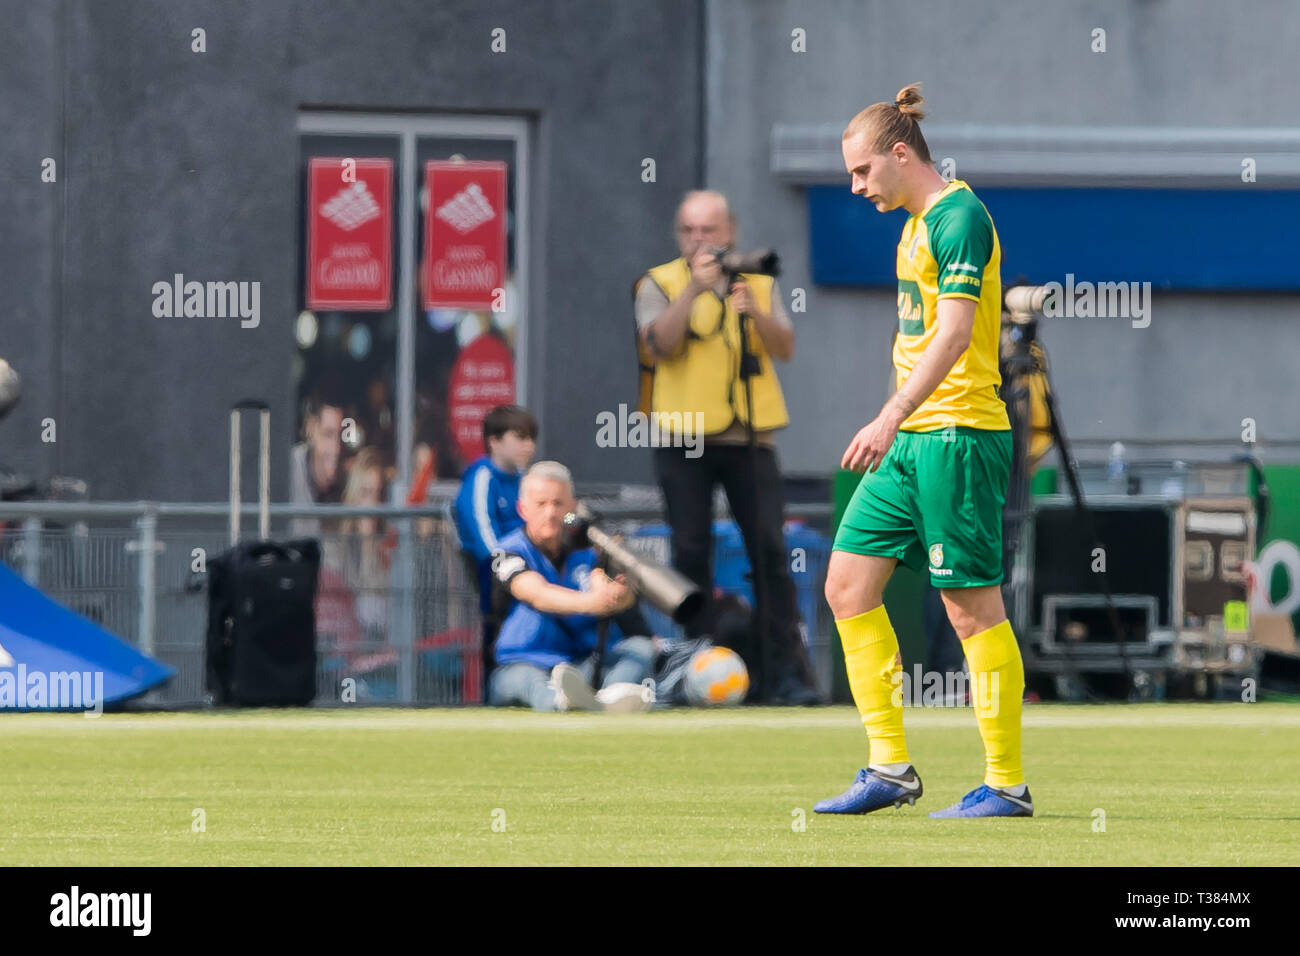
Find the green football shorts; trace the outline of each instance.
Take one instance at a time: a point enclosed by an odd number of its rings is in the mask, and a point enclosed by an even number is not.
[[[1003,512],[1012,456],[1012,432],[956,427],[927,432],[899,432],[877,471],[864,474],[843,516],[834,540],[833,550],[895,558],[918,572],[928,564],[932,585],[941,589],[1001,584]]]

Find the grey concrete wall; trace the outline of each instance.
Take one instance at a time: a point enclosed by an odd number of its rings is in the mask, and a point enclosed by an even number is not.
[[[301,107],[510,113],[534,120],[532,287],[528,398],[544,421],[541,453],[567,461],[582,479],[645,480],[647,453],[596,448],[594,412],[635,398],[635,361],[631,346],[630,283],[647,266],[672,256],[668,226],[676,199],[699,179],[701,6],[688,0],[655,3],[370,2],[138,0],[41,4],[2,0],[0,176],[5,184],[0,252],[13,276],[0,352],[23,371],[27,386],[21,409],[0,426],[4,463],[43,475],[58,470],[89,479],[95,498],[221,499],[226,493],[227,407],[251,395],[272,403],[273,495],[287,496],[287,450],[293,439],[292,322],[297,310],[298,186],[296,118]],[[151,287],[178,272],[190,279],[260,281],[262,325],[246,330],[235,320],[154,318]],[[57,187],[39,184],[39,158],[62,157]],[[40,443],[39,420],[57,418],[57,445]],[[641,183],[641,158],[657,159],[657,183]],[[507,30],[507,53],[490,52],[490,30]],[[193,28],[206,30],[207,53],[190,52]]]
[[[820,471],[835,467],[854,432],[877,413],[888,388],[890,343],[896,319],[893,292],[818,288],[811,281],[805,189],[778,181],[769,170],[773,123],[843,123],[871,102],[891,99],[906,82],[923,81],[930,123],[1087,126],[1284,127],[1300,126],[1300,65],[1291,38],[1300,33],[1300,7],[1282,0],[1225,5],[1209,0],[1044,4],[1027,0],[982,3],[771,0],[708,0],[707,183],[728,193],[742,217],[745,240],[780,248],[785,269],[783,287],[808,289],[808,311],[794,316],[798,331],[796,357],[780,370],[793,420],[778,446],[787,470]],[[1300,391],[1295,370],[1300,354],[1299,298],[1294,296],[1157,294],[1151,327],[1141,331],[1110,319],[1044,324],[1067,425],[1082,458],[1103,455],[1108,440],[1136,435],[1165,440],[1228,439],[1211,454],[1227,454],[1246,416],[1257,419],[1261,439],[1284,442],[1264,451],[1268,460],[1300,460]],[[791,52],[791,30],[806,30],[807,53]],[[1106,29],[1106,53],[1091,52],[1092,30]]]
[[[6,2],[0,6],[0,69],[0,184],[0,289],[4,289],[0,315],[0,352],[22,375],[23,400],[0,426],[0,466],[31,473],[57,471],[56,446],[40,443],[41,418],[56,414],[60,397],[56,380],[59,328],[60,264],[53,241],[60,228],[60,214],[66,182],[61,139],[62,92],[58,67],[61,54],[59,20],[54,6]],[[41,182],[42,162],[48,156],[56,161],[57,182]]]
[[[645,267],[674,256],[670,216],[682,191],[706,183],[728,191],[741,218],[742,241],[777,245],[785,261],[784,288],[808,290],[795,359],[781,370],[793,421],[779,446],[788,472],[825,474],[886,393],[893,293],[819,289],[810,282],[805,193],[769,174],[772,124],[840,122],[909,81],[923,80],[933,123],[1300,127],[1300,64],[1289,39],[1300,31],[1300,9],[1282,0],[1223,6],[1210,0],[1044,5],[1026,0],[993,3],[688,0],[642,4],[588,0],[554,3],[124,0],[0,1],[0,208],[5,304],[0,351],[25,375],[24,403],[0,427],[0,463],[42,475],[63,472],[88,478],[96,498],[221,499],[226,485],[226,408],[234,399],[261,395],[274,406],[274,448],[287,449],[293,438],[292,323],[297,301],[298,187],[296,118],[301,108],[493,112],[528,116],[533,124],[530,340],[527,398],[544,420],[541,454],[562,459],[587,480],[649,480],[646,452],[596,448],[594,415],[635,396],[628,285]],[[1071,431],[1082,448],[1102,448],[1110,437],[1231,438],[1246,415],[1257,419],[1262,438],[1300,441],[1293,368],[1300,346],[1294,296],[1159,295],[1150,330],[1065,323],[1045,329]],[[177,272],[192,278],[261,281],[263,324],[242,330],[234,320],[153,318],[151,285]],[[40,159],[59,160],[57,184],[40,183]],[[507,29],[507,54],[489,52],[489,31]],[[283,456],[272,467],[277,498],[288,490]],[[1108,53],[1090,52],[1091,30],[1106,28]],[[57,419],[57,443],[40,442],[40,421]],[[793,28],[807,30],[808,53],[790,52]],[[207,53],[189,51],[194,27],[207,30]],[[657,183],[640,181],[645,157],[657,160]]]

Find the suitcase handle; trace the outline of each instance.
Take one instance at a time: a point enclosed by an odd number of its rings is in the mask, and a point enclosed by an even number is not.
[[[232,547],[238,543],[240,532],[241,488],[241,458],[240,419],[242,410],[258,411],[260,420],[259,451],[259,538],[266,541],[270,536],[269,505],[269,406],[264,402],[253,400],[245,400],[232,407],[230,414],[230,543]]]
[[[285,559],[289,557],[287,550],[279,544],[269,541],[261,541],[248,547],[244,554],[248,559],[256,561],[269,555],[281,559]]]
[[[258,561],[268,556],[272,556],[282,561],[314,563],[319,562],[319,545],[315,539],[294,539],[283,543],[267,540],[246,545],[242,553],[247,560]]]

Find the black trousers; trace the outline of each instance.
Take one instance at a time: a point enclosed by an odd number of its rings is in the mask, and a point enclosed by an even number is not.
[[[758,569],[762,567],[767,607],[767,622],[754,621],[765,649],[746,662],[759,697],[768,697],[783,680],[793,676],[809,686],[816,686],[801,636],[795,590],[783,531],[784,513],[783,490],[775,450],[760,445],[752,455],[748,445],[705,444],[699,457],[689,459],[682,448],[658,448],[653,451],[656,475],[664,495],[671,536],[674,567],[700,587],[706,596],[712,596],[712,490],[721,482],[732,513],[743,536],[757,595]],[[704,613],[686,630],[696,635],[710,616]]]

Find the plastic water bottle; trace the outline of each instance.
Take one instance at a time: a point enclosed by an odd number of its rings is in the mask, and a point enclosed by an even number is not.
[[[1110,448],[1110,455],[1107,467],[1107,477],[1109,490],[1113,494],[1125,494],[1127,489],[1127,478],[1128,468],[1125,456],[1125,449],[1121,442],[1115,441]]]
[[[1162,494],[1166,499],[1181,500],[1186,496],[1186,488],[1187,466],[1184,461],[1178,460],[1173,462],[1172,473],[1162,482]]]

